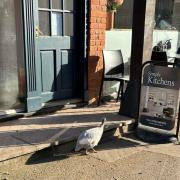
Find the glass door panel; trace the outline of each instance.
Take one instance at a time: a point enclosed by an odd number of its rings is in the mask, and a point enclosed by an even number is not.
[[[38,0],[39,24],[39,26],[37,30],[38,32],[38,36],[74,36],[74,0]]]
[[[38,4],[39,8],[44,8],[49,9],[50,7],[49,0],[38,0]]]
[[[74,34],[74,23],[73,14],[71,13],[64,13],[64,35],[67,36],[73,36]]]
[[[62,10],[63,9],[62,6],[63,8],[62,4],[62,0],[52,0],[52,9],[57,9]],[[65,0],[68,1],[70,0]]]
[[[62,13],[52,12],[52,17],[51,21],[52,25],[52,36],[62,36],[62,20],[63,18]]]
[[[66,10],[73,11],[74,7],[74,0],[64,0],[64,9]]]
[[[39,35],[42,36],[50,36],[50,13],[45,11],[39,11],[39,32],[40,30]]]

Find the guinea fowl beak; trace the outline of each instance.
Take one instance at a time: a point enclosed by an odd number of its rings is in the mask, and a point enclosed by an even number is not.
[[[105,121],[106,123],[106,118],[103,118],[101,125],[104,125]]]

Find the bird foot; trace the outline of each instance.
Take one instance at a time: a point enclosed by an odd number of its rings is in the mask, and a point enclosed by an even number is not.
[[[92,149],[93,151],[93,153],[97,153],[98,152],[94,149]]]
[[[85,153],[87,155],[90,153],[86,150]]]

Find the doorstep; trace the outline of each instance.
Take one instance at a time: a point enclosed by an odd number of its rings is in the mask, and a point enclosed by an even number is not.
[[[82,99],[77,99],[78,98],[74,99],[70,99],[57,101],[47,102],[49,103],[43,103],[42,107],[43,108],[35,112],[32,112],[26,113],[24,109],[14,109],[4,110],[0,111],[0,123],[5,121],[12,120],[20,118],[24,116],[27,117],[31,116],[40,115],[51,113],[61,109],[69,109],[73,108],[82,107],[86,105],[86,103],[82,102]]]
[[[22,112],[24,110],[19,110],[11,109],[9,110],[0,111],[0,123],[5,121],[19,118],[23,117],[23,114],[19,112]]]

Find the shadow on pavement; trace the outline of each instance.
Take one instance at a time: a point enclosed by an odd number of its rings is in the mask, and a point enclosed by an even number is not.
[[[65,143],[61,145],[57,146],[52,146],[42,150],[38,151],[31,155],[31,157],[27,160],[26,165],[38,164],[51,162],[56,161],[63,160],[73,156],[77,156],[82,154],[78,153],[76,153],[74,152],[74,148],[76,144],[76,141],[70,141],[72,142]]]
[[[62,160],[76,156],[78,156],[85,155],[83,150],[80,152],[76,153],[74,152],[74,148],[76,144],[76,141],[72,141],[69,143],[63,144],[58,146],[47,148],[43,150],[36,152],[27,160],[26,165],[38,164],[43,163],[47,163],[49,162]],[[142,144],[129,140],[131,139],[126,139],[115,137],[111,137],[111,138],[107,140],[102,138],[102,139],[99,144],[95,149],[98,151],[97,154],[101,152],[101,151],[114,150],[118,150],[120,151],[126,148],[133,148],[137,147],[142,146]]]

